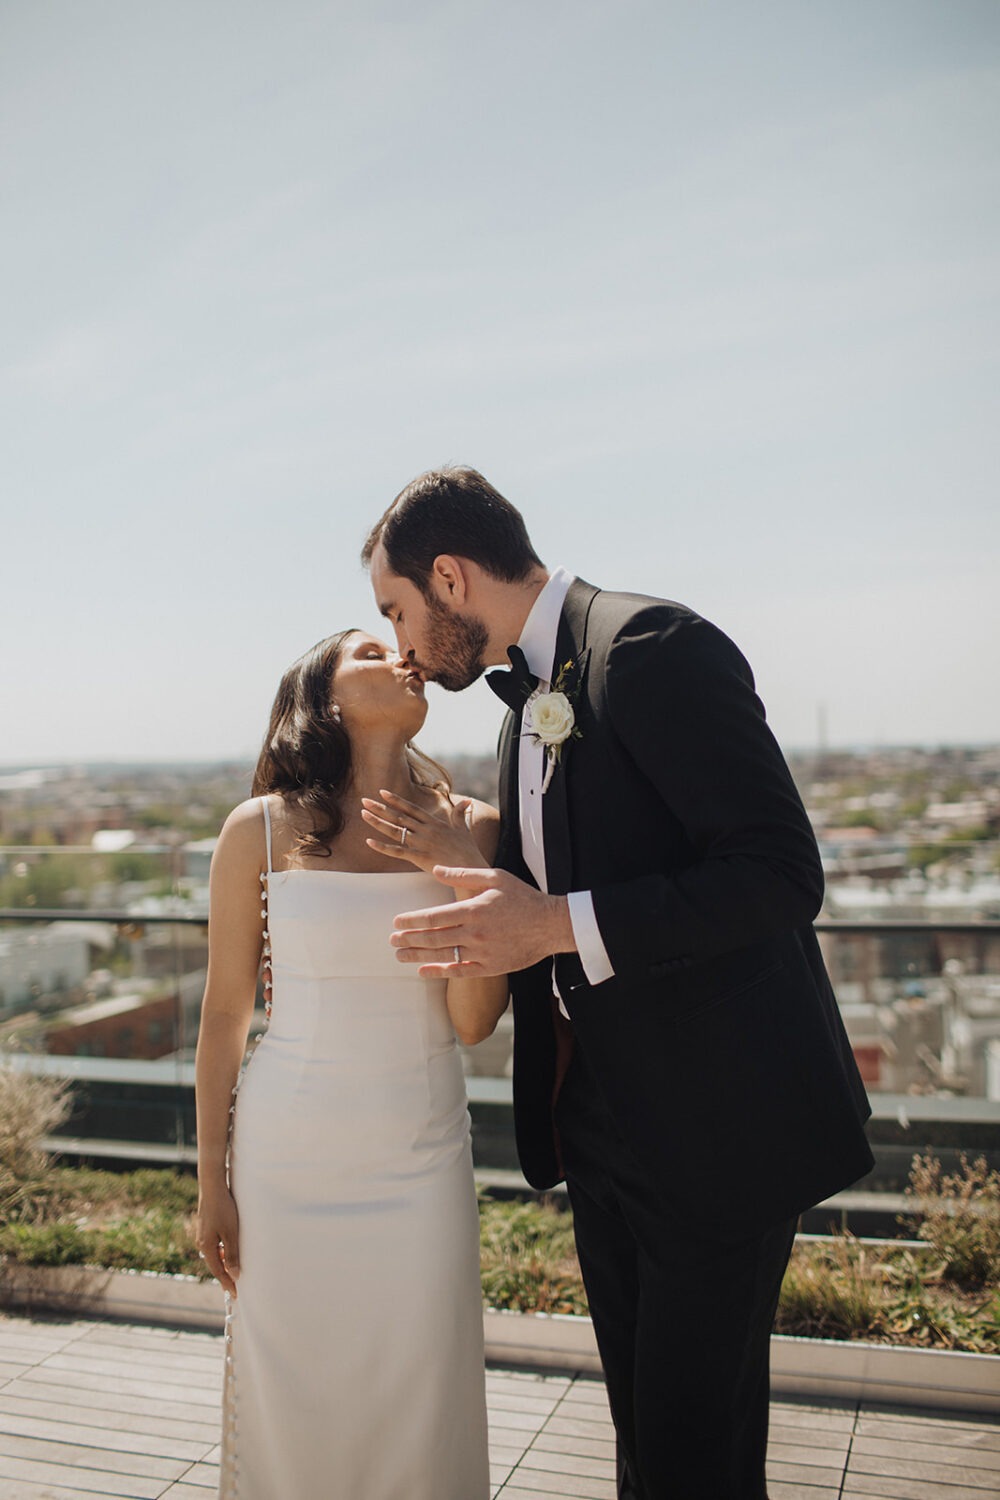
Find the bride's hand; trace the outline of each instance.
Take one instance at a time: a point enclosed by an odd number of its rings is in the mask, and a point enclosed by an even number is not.
[[[236,1297],[236,1281],[239,1275],[238,1216],[235,1200],[226,1186],[204,1189],[200,1192],[194,1237],[196,1245],[209,1270],[231,1296]]]
[[[434,813],[388,791],[380,790],[381,801],[362,798],[362,818],[378,833],[365,841],[377,852],[408,862],[430,873],[436,865],[459,864],[463,867],[488,868],[488,863],[468,828],[467,813],[472,804],[469,798],[450,799],[439,793],[439,813]],[[461,860],[456,857],[459,850],[463,852]]]

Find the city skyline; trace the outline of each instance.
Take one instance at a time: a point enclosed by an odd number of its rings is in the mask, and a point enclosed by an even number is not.
[[[384,634],[357,557],[368,526],[416,471],[448,460],[476,464],[524,513],[540,556],[602,585],[678,598],[720,625],[746,653],[779,740],[789,748],[829,745],[991,743],[1000,738],[989,663],[1000,634],[996,254],[1000,224],[1000,9],[979,1],[739,5],[560,3],[287,4],[274,13],[107,5],[82,9],[60,1],[0,14],[7,230],[0,251],[9,297],[0,374],[9,430],[3,466],[5,578],[0,594],[0,765],[254,758],[281,670],[315,640],[350,623]],[[422,745],[438,754],[492,751],[503,710],[481,682],[459,698],[434,690]]]

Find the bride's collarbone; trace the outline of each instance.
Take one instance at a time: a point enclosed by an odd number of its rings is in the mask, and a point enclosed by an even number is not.
[[[272,873],[281,874],[300,872],[309,873],[326,873],[363,876],[372,875],[398,875],[403,874],[422,875],[426,873],[415,866],[398,861],[378,865],[340,864],[333,860],[327,861],[316,859],[308,862],[290,861],[282,863],[276,862]]]
[[[274,832],[273,868],[276,873],[286,873],[294,870],[359,875],[424,874],[422,870],[406,861],[379,855],[367,845],[370,827],[359,819],[351,822],[327,847],[324,855],[314,855],[301,852],[297,846],[302,832],[286,817]]]
[[[366,846],[358,847],[335,840],[329,848],[326,856],[304,855],[290,849],[283,852],[275,851],[274,869],[278,873],[298,871],[355,875],[383,875],[424,873],[408,862],[380,857]]]

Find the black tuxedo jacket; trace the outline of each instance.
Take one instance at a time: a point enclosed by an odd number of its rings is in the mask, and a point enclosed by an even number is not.
[[[573,663],[578,737],[566,743],[542,805],[548,891],[589,890],[615,977],[591,987],[575,954],[556,957],[556,978],[579,1046],[624,1142],[690,1224],[738,1238],[794,1215],[862,1177],[874,1163],[862,1126],[871,1112],[812,928],[824,887],[815,838],[781,752],[769,729],[745,658],[720,630],[678,603],[602,591],[576,579],[567,594],[557,639],[556,664]],[[541,1189],[562,1177],[553,1110],[569,1035],[553,1004],[550,960],[511,976],[515,1020],[514,1103],[519,1156],[528,1181]],[[520,715],[509,713],[500,736],[500,796],[503,824],[496,864],[533,883],[520,852],[517,757]]]

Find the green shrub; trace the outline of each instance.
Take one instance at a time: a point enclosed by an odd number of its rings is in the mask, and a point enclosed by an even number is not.
[[[141,1169],[125,1175],[124,1186],[128,1201],[138,1207],[158,1207],[170,1212],[182,1214],[193,1213],[197,1207],[198,1191],[197,1179],[193,1176],[174,1171],[159,1169]]]
[[[914,1158],[906,1193],[915,1206],[905,1218],[916,1217],[916,1238],[926,1241],[942,1259],[945,1277],[957,1285],[972,1288],[995,1287],[1000,1281],[1000,1172],[990,1171],[984,1157],[977,1158],[971,1165],[964,1154],[961,1158],[961,1172],[946,1175],[936,1157],[919,1155]]]
[[[996,1203],[997,1178],[978,1161],[959,1178],[944,1177],[936,1163],[923,1164],[913,1181],[927,1207],[923,1248],[865,1245],[846,1234],[821,1242],[798,1241],[781,1292],[776,1328],[781,1333],[911,1344],[924,1347],[1000,1353],[1000,1294],[986,1285],[997,1254],[990,1205]],[[11,1222],[0,1227],[0,1254],[12,1261],[40,1265],[98,1265],[209,1277],[192,1243],[190,1228],[197,1190],[195,1179],[173,1171],[146,1170],[123,1174],[62,1167],[48,1174],[48,1197],[39,1201],[45,1222]],[[575,1251],[571,1213],[546,1202],[496,1201],[480,1200],[480,1234],[483,1298],[488,1306],[527,1312],[586,1314],[587,1303]]]
[[[94,1231],[83,1229],[72,1223],[39,1224],[11,1223],[0,1227],[0,1253],[19,1263],[49,1266],[89,1264],[96,1261],[98,1250],[98,1237]]]
[[[193,1213],[197,1204],[197,1181],[195,1177],[172,1169],[144,1169],[121,1173],[82,1167],[54,1167],[48,1178],[45,1191],[45,1210],[48,1217],[63,1213],[105,1214],[135,1208],[161,1207],[177,1214]]]
[[[99,1232],[100,1264],[116,1268],[129,1268],[173,1274],[183,1273],[204,1275],[204,1267],[195,1250],[185,1222],[167,1208],[149,1209],[145,1214],[110,1225]]]
[[[204,1276],[208,1274],[195,1251],[184,1222],[166,1210],[154,1209],[147,1213],[99,1228],[81,1226],[71,1222],[40,1224],[12,1223],[0,1228],[0,1254],[18,1263],[47,1266],[88,1265]]]
[[[0,1221],[32,1211],[34,1199],[44,1190],[46,1179],[51,1169],[51,1158],[40,1146],[40,1140],[65,1121],[72,1109],[72,1097],[68,1083],[62,1080],[20,1071],[12,1066],[8,1056],[0,1050]]]
[[[576,1257],[571,1216],[546,1203],[524,1202],[492,1202],[483,1198],[480,1203],[481,1275],[484,1301],[490,1307],[520,1311],[559,1313],[586,1313],[588,1306]]]
[[[906,1251],[896,1255],[884,1269],[888,1289],[883,1316],[884,1331],[891,1341],[913,1345],[991,1353],[1000,1352],[1000,1293],[981,1300],[963,1299],[943,1291],[944,1267],[919,1269]]]
[[[804,1336],[839,1338],[861,1337],[877,1328],[879,1323],[880,1284],[873,1275],[870,1255],[852,1237],[838,1236],[827,1245],[814,1244],[797,1246],[790,1260],[781,1289],[775,1325],[776,1331]]]

